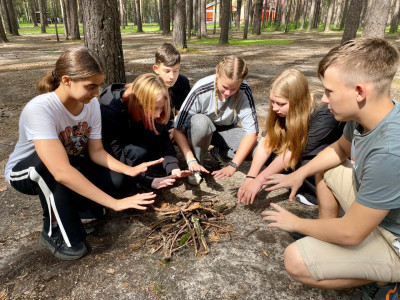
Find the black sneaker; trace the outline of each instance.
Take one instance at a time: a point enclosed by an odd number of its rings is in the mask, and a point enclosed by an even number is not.
[[[59,227],[55,227],[57,228],[53,228],[53,232],[50,238],[47,233],[43,231],[40,236],[40,244],[45,248],[49,250],[56,257],[62,260],[76,260],[81,258],[87,254],[88,250],[85,244],[82,242],[72,247],[68,247],[65,242],[60,231]]]
[[[393,300],[397,300],[399,295],[399,294],[398,290],[400,286],[400,282],[396,282],[383,286],[379,286],[375,283],[371,283],[363,286],[362,291],[362,293],[353,296],[351,300],[367,300],[374,299],[381,300],[379,299]]]

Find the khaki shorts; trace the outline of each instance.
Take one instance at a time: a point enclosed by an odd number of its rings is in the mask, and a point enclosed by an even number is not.
[[[335,279],[366,279],[375,281],[392,282],[400,282],[400,255],[397,248],[392,245],[399,239],[388,231],[379,226],[358,246],[343,246],[326,242],[310,237],[306,237],[297,241],[297,245],[303,259],[314,280]],[[356,194],[353,182],[352,168],[351,163],[348,161],[341,165],[326,172],[324,178],[329,187],[332,191],[344,211],[346,212],[355,199]]]

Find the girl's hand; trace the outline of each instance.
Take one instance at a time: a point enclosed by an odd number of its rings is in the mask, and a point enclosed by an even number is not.
[[[124,198],[116,201],[115,207],[112,208],[116,211],[120,211],[131,208],[142,210],[146,210],[148,208],[147,207],[143,205],[148,205],[154,203],[154,200],[148,200],[150,199],[154,199],[157,195],[152,192],[148,193],[145,193],[137,194],[133,196]]]
[[[192,174],[193,174],[190,170],[186,170],[174,169],[173,171],[172,169],[171,175],[175,175],[176,177],[176,178],[180,179],[181,178],[185,178]]]
[[[170,175],[170,176],[158,178],[154,178],[154,179],[151,184],[151,188],[154,189],[158,189],[165,188],[165,187],[173,185],[175,182],[176,175]]]
[[[203,172],[208,174],[210,172],[201,165],[197,162],[193,162],[188,166],[189,170],[189,171],[194,172]]]
[[[271,191],[276,190],[282,188],[289,188],[291,189],[289,197],[289,201],[294,201],[295,196],[297,192],[303,183],[305,178],[297,171],[287,175],[279,174],[272,175],[267,178],[265,178],[265,180],[264,184],[271,186],[265,189],[267,191]]]
[[[275,209],[262,212],[263,220],[269,222],[266,228],[277,228],[289,232],[293,232],[297,231],[296,226],[300,218],[289,212],[277,204],[271,203],[271,207]]]
[[[147,171],[148,167],[161,163],[163,160],[164,162],[164,158],[160,158],[160,159],[148,162],[145,162],[136,166],[130,168],[130,169],[126,175],[133,177],[134,177],[142,173]]]
[[[255,197],[261,189],[263,184],[259,182],[259,180],[257,177],[256,179],[246,178],[245,182],[241,186],[238,191],[238,202],[246,205],[251,204],[253,204]]]
[[[233,176],[236,171],[236,169],[235,168],[231,166],[227,166],[219,170],[212,172],[212,175],[217,179],[223,179],[228,178],[232,176]]]

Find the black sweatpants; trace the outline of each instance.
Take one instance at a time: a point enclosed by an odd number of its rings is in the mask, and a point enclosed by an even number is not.
[[[53,211],[66,244],[70,247],[75,245],[85,240],[86,233],[80,218],[79,212],[89,211],[95,216],[101,216],[103,213],[103,207],[95,202],[88,199],[76,193],[60,183],[56,181],[38,156],[36,151],[29,156],[19,162],[12,170],[10,176],[11,185],[20,192],[30,195],[39,195],[43,211],[44,231],[50,236],[52,235],[51,216],[51,211]],[[99,188],[105,192],[115,197],[119,196],[120,187],[123,181],[123,175],[109,170],[95,164],[87,157],[70,157],[70,163]]]

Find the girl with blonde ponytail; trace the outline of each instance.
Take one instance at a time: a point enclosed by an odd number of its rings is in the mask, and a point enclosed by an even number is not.
[[[312,99],[306,77],[296,69],[288,69],[276,76],[270,87],[269,111],[265,126],[266,132],[256,149],[252,163],[245,180],[238,192],[238,201],[245,204],[252,204],[256,195],[260,190],[268,176],[285,171],[289,172],[306,163],[327,146],[334,142],[341,136],[344,125],[336,121],[326,105],[317,105]],[[313,178],[309,178],[305,183],[302,191],[312,202],[315,198],[315,184]],[[266,168],[260,173],[260,171],[265,164]],[[300,196],[304,202],[304,195]]]
[[[206,77],[197,82],[182,105],[174,126],[174,137],[188,165],[190,171],[195,173],[188,178],[189,183],[193,185],[199,185],[202,178],[199,172],[210,173],[203,165],[204,157],[210,145],[215,147],[210,151],[222,168],[211,173],[215,178],[219,179],[231,177],[253,148],[257,140],[258,126],[255,106],[250,88],[245,81],[248,71],[247,63],[241,58],[232,55],[223,58],[216,68],[216,74]],[[241,128],[237,125],[240,120]]]

